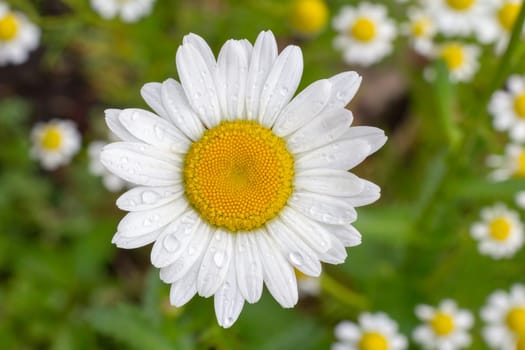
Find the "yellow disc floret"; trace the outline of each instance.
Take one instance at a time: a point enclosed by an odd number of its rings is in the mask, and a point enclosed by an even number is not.
[[[0,41],[9,41],[15,38],[18,32],[19,26],[18,20],[16,16],[12,13],[8,13],[0,19]]]
[[[517,17],[521,7],[521,3],[506,2],[498,11],[498,18],[499,22],[503,29],[509,32],[512,30]]]
[[[452,8],[455,10],[459,11],[463,11],[469,9],[475,2],[475,0],[446,0],[447,4]]]
[[[360,17],[354,22],[350,29],[350,35],[357,40],[363,42],[367,42],[371,41],[375,38],[376,34],[376,24],[371,20],[365,17]]]
[[[516,350],[525,350],[525,335],[522,335],[521,337],[520,335],[516,343]]]
[[[447,44],[442,48],[440,56],[445,62],[449,70],[453,71],[459,68],[464,64],[465,58],[465,54],[464,49],[462,45],[457,43],[451,43]]]
[[[525,336],[525,307],[515,307],[509,311],[506,317],[506,321],[507,325],[512,332],[517,335]]]
[[[328,8],[323,0],[296,0],[292,5],[290,12],[290,24],[292,28],[299,33],[309,35],[319,32],[326,24],[328,17]]]
[[[525,92],[522,93],[515,97],[514,102],[514,109],[517,115],[521,118],[525,118]]]
[[[193,143],[185,159],[184,168],[184,181],[186,195],[190,203],[205,221],[213,225],[233,231],[248,231],[260,227],[277,215],[284,206],[292,192],[294,172],[294,160],[283,139],[273,134],[271,130],[253,121],[226,121],[207,131],[198,142]]]
[[[452,316],[446,313],[440,312],[436,312],[433,318],[430,322],[430,325],[437,336],[445,336],[449,334],[454,331],[455,327],[454,320]]]
[[[522,150],[520,154],[516,157],[515,164],[514,174],[512,174],[516,177],[525,177],[525,150]]]
[[[498,241],[504,241],[510,236],[512,226],[508,219],[502,217],[498,217],[491,221],[489,225],[489,233],[491,238]]]
[[[430,19],[426,17],[422,17],[415,20],[411,23],[411,32],[413,37],[418,38],[426,36],[431,25]]]
[[[45,128],[40,139],[41,147],[45,149],[45,150],[54,151],[60,148],[62,144],[62,132],[58,127],[54,126],[50,126]]]
[[[359,350],[388,350],[388,343],[386,338],[382,334],[375,332],[365,332],[359,341],[359,345],[358,346]]]

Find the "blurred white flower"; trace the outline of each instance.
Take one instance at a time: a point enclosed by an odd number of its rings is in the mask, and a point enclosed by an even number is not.
[[[432,17],[426,10],[418,8],[410,8],[407,13],[408,15],[408,22],[402,24],[401,29],[403,34],[409,37],[410,44],[416,52],[424,56],[430,56],[433,51],[433,40],[436,33],[436,28]]]
[[[299,299],[294,268],[310,276],[320,276],[322,262],[337,264],[345,262],[346,247],[360,244],[360,234],[349,224],[357,218],[355,207],[375,202],[381,196],[379,187],[348,172],[386,142],[384,131],[371,127],[350,127],[354,116],[345,107],[355,94],[362,80],[356,72],[346,72],[313,83],[294,97],[302,75],[303,63],[300,47],[288,46],[279,55],[275,38],[271,32],[261,32],[253,46],[246,40],[228,40],[223,46],[216,60],[209,46],[199,35],[186,35],[176,53],[176,64],[181,83],[171,79],[158,83],[145,84],[140,93],[155,113],[140,109],[106,110],[106,121],[110,129],[123,141],[109,144],[102,150],[101,161],[110,171],[137,186],[123,194],[117,201],[118,207],[129,212],[121,221],[112,242],[123,248],[135,248],[154,242],[151,254],[152,264],[160,269],[161,280],[171,284],[170,299],[174,306],[184,305],[197,293],[204,297],[213,297],[218,324],[224,327],[231,327],[240,314],[245,302],[254,303],[260,299],[264,283],[274,298],[285,308],[293,307]]]
[[[525,191],[519,191],[515,196],[515,201],[517,206],[522,209],[525,209]]]
[[[519,350],[524,349],[525,343],[525,286],[519,284],[512,286],[509,293],[501,290],[497,290],[487,298],[486,304],[481,310],[481,318],[486,324],[482,331],[483,338],[492,349],[503,350]]]
[[[406,337],[398,332],[398,324],[385,313],[379,312],[374,314],[368,313],[364,313],[359,316],[357,324],[347,321],[340,322],[335,328],[335,335],[337,342],[332,345],[331,350],[403,350],[407,348],[408,343]]]
[[[91,7],[104,18],[107,19],[111,19],[119,16],[125,22],[135,22],[148,15],[149,15],[152,10],[155,0],[91,0]]]
[[[517,144],[507,144],[504,155],[492,155],[488,156],[486,162],[488,166],[495,169],[490,173],[489,177],[495,181],[503,181],[513,177],[518,178],[525,178],[525,148]]]
[[[498,0],[492,2],[491,7],[490,15],[478,35],[479,40],[484,43],[495,42],[495,52],[500,55],[506,47],[515,23],[516,19],[521,8],[522,0]]]
[[[387,16],[387,10],[385,6],[381,5],[376,5],[366,2],[362,2],[357,7],[343,6],[338,15],[333,18],[333,27],[339,34],[334,40],[334,46],[343,52],[343,58],[346,63],[368,66],[376,63],[392,52],[393,48],[392,42],[397,34],[395,23]]]
[[[104,146],[108,144],[108,142],[102,141],[94,141],[89,144],[88,148],[89,164],[89,169],[92,174],[96,176],[101,176],[103,184],[105,188],[112,192],[117,192],[121,190],[125,187],[127,183],[119,177],[110,172],[105,168],[100,160],[100,154]]]
[[[456,82],[468,82],[473,78],[479,67],[478,58],[480,54],[480,49],[475,45],[458,42],[452,41],[454,42],[448,42],[441,44],[434,49],[433,56],[444,61],[448,70],[451,81]]]
[[[8,4],[0,1],[0,66],[6,65],[10,63],[15,64],[20,64],[25,62],[29,56],[29,52],[33,50],[38,46],[40,37],[40,29],[32,23],[25,15],[19,12],[10,11]]]
[[[32,142],[31,155],[39,160],[43,168],[48,170],[52,170],[62,165],[68,164],[74,155],[79,151],[81,144],[81,137],[74,123],[69,120],[62,120],[54,119],[48,122],[40,122],[35,125],[31,133]]]
[[[419,326],[414,330],[413,335],[414,341],[422,345],[424,349],[447,350],[452,350],[465,348],[469,346],[471,342],[471,337],[468,331],[472,328],[474,320],[472,314],[466,310],[459,309],[453,300],[446,299],[441,302],[437,308],[427,305],[418,305],[415,310],[416,316],[425,323]]]
[[[508,90],[499,90],[494,93],[489,103],[488,110],[493,118],[493,125],[496,130],[501,131],[507,131],[511,139],[516,142],[525,142],[525,76],[513,75],[507,81]]]
[[[490,256],[495,259],[508,258],[512,257],[523,245],[524,239],[523,227],[519,217],[518,213],[508,209],[505,205],[499,203],[491,207],[481,209],[481,222],[477,222],[472,225],[470,231],[472,237],[479,242],[478,249],[481,254]]]

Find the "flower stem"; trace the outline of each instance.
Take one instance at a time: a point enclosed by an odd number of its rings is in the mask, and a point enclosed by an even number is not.
[[[331,277],[325,272],[321,276],[321,286],[323,290],[327,292],[340,301],[345,304],[351,307],[355,308],[359,310],[363,310],[367,309],[369,305],[369,301],[361,295],[358,294]]]

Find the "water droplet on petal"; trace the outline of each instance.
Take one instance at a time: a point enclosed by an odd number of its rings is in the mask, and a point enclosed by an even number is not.
[[[293,252],[289,254],[289,258],[292,263],[297,266],[301,266],[304,262],[304,259],[302,255],[298,252]]]
[[[217,267],[220,268],[224,265],[225,255],[222,251],[218,251],[214,254],[213,259],[213,260]]]
[[[180,244],[179,240],[173,235],[171,234],[165,237],[163,243],[164,247],[167,251],[171,253],[175,251],[179,248]]]
[[[121,158],[121,163],[125,164],[126,163],[128,162],[128,158],[124,156],[122,157]]]
[[[156,193],[152,191],[144,191],[141,196],[142,200],[144,204],[151,204],[157,201],[159,197],[160,196]]]
[[[152,224],[152,220],[150,218],[146,218],[143,222],[143,225],[146,226],[151,226]]]
[[[156,125],[154,129],[155,133],[155,134],[159,139],[163,139],[165,134],[165,130],[159,125]]]

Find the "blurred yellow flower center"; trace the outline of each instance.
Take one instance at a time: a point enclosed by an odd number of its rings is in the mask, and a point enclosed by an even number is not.
[[[0,41],[7,41],[11,40],[15,38],[18,32],[19,26],[18,20],[14,14],[9,13],[0,19]]]
[[[55,126],[48,126],[44,131],[41,138],[41,147],[47,150],[52,150],[50,151],[56,150],[60,148],[62,143],[62,134],[59,128]]]
[[[516,350],[525,350],[525,335],[523,335],[518,338],[516,346]]]
[[[454,331],[455,327],[454,321],[452,316],[446,313],[441,312],[437,312],[434,317],[430,322],[430,325],[434,331],[438,336],[445,336],[449,334]]]
[[[326,24],[328,16],[328,10],[324,1],[320,0],[297,0],[292,5],[290,13],[290,22],[293,29],[302,34],[313,34],[321,30]]]
[[[506,317],[506,321],[507,325],[511,331],[517,335],[525,336],[525,307],[515,307],[509,311]]]
[[[515,97],[514,104],[514,109],[518,116],[522,118],[525,118],[525,92],[524,92]]]
[[[189,201],[205,221],[213,225],[225,228],[231,231],[249,231],[259,227],[276,216],[285,205],[293,189],[294,160],[283,139],[273,134],[271,130],[253,121],[226,121],[207,131],[198,142],[193,143],[186,157],[183,170],[186,195]]]
[[[491,238],[498,241],[502,241],[506,240],[509,236],[511,231],[511,226],[510,222],[506,219],[502,217],[498,217],[490,222],[489,227],[489,233]]]
[[[412,35],[415,37],[421,37],[426,35],[429,27],[430,27],[430,20],[427,18],[420,18],[412,22],[411,29]]]
[[[525,150],[522,150],[519,156],[517,157],[516,162],[516,166],[514,174],[515,175],[519,177],[525,177]]]
[[[458,69],[463,65],[465,59],[465,55],[463,47],[459,44],[450,44],[446,45],[442,48],[440,57],[444,60],[447,65],[448,69],[452,71]]]
[[[475,0],[446,0],[447,4],[452,8],[455,10],[461,11],[469,9],[475,2]]]
[[[375,332],[365,332],[362,336],[359,342],[359,350],[388,350],[388,343],[386,338],[382,334]]]
[[[368,42],[374,39],[376,35],[376,24],[372,20],[362,17],[357,19],[351,27],[350,32],[351,36],[355,38],[356,40],[364,42]]]
[[[520,3],[512,3],[508,2],[499,9],[498,14],[498,19],[502,27],[506,30],[510,32],[513,28],[516,19],[521,7]]]

